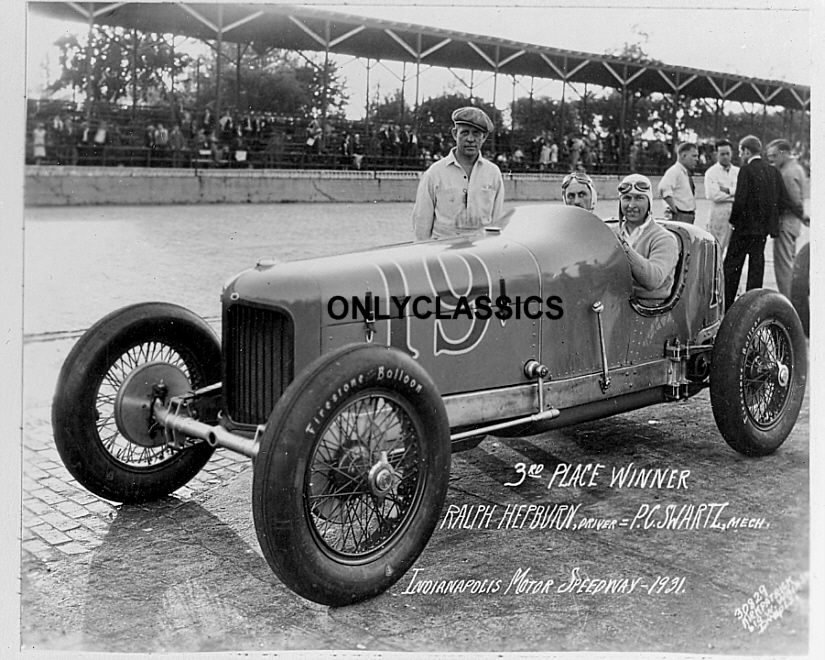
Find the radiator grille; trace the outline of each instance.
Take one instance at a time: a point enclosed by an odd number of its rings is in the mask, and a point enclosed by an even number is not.
[[[223,386],[227,411],[233,422],[244,424],[260,424],[265,423],[276,402],[293,378],[293,353],[294,331],[291,320],[279,312],[243,304],[235,304],[224,309],[223,334],[224,363]]]

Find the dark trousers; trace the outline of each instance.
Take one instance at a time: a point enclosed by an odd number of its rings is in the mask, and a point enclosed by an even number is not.
[[[761,287],[763,282],[764,268],[764,253],[767,236],[751,234],[740,234],[734,228],[723,264],[725,283],[725,311],[731,306],[735,299],[746,256],[748,259],[747,290]]]

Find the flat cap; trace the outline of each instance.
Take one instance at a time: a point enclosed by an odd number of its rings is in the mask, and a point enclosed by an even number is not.
[[[452,121],[457,124],[461,123],[470,125],[486,133],[491,133],[494,127],[493,123],[485,112],[478,108],[471,106],[467,106],[455,110],[452,114]]]

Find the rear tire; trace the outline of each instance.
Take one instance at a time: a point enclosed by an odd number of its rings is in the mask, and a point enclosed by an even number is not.
[[[765,289],[756,289],[747,292],[734,303],[726,314],[714,343],[711,371],[711,402],[715,421],[726,442],[736,451],[749,456],[770,455],[784,442],[796,422],[805,392],[807,369],[807,352],[806,341],[800,320],[789,301],[779,293]]]

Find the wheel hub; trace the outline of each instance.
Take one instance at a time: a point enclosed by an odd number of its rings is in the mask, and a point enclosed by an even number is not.
[[[777,368],[777,379],[780,386],[784,388],[788,386],[789,380],[790,371],[787,365],[783,364],[779,364]]]
[[[401,482],[401,474],[390,464],[386,451],[382,451],[378,462],[374,464],[369,473],[369,483],[371,491],[377,498],[382,499]]]
[[[169,397],[185,394],[191,390],[190,380],[178,367],[163,361],[154,361],[140,365],[127,375],[117,393],[114,405],[114,415],[119,432],[131,442],[148,448],[165,444],[164,434],[151,432],[153,420],[152,412],[153,388],[160,384],[165,385]]]

